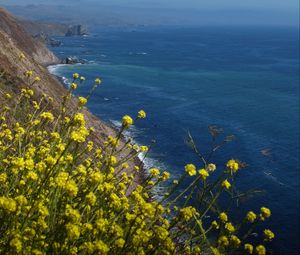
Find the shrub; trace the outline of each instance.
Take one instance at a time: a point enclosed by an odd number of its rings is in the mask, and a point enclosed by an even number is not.
[[[40,82],[38,77],[32,79],[32,71],[25,72],[28,81],[27,86],[23,88],[15,107],[9,107],[11,96],[6,94],[7,99],[0,113],[0,254],[186,254],[236,254],[247,253],[266,254],[266,248],[261,244],[253,247],[249,242],[252,231],[258,223],[270,217],[271,211],[263,206],[259,214],[249,211],[241,223],[233,223],[227,212],[219,208],[217,204],[221,194],[232,192],[233,178],[241,167],[238,161],[232,159],[220,170],[212,163],[200,160],[200,171],[194,164],[187,164],[180,179],[169,184],[169,192],[154,201],[152,197],[156,186],[168,181],[170,174],[155,168],[151,169],[137,185],[134,181],[136,176],[141,174],[141,166],[133,164],[131,159],[141,152],[147,155],[148,147],[135,144],[130,140],[124,141],[122,133],[135,122],[146,117],[146,113],[141,110],[134,119],[127,115],[122,118],[122,126],[115,136],[108,136],[104,144],[94,143],[90,138],[90,133],[94,132],[93,128],[87,128],[83,108],[89,97],[79,97],[77,106],[73,109],[68,106],[73,92],[85,79],[77,74],[73,75],[73,82],[63,99],[59,115],[51,112],[49,107],[51,100],[45,95],[38,102],[31,100],[34,93],[30,87],[33,82]],[[190,185],[180,192],[176,190],[187,176],[194,176]],[[191,197],[197,190],[200,210],[193,207],[188,203]],[[264,242],[272,240],[275,234],[267,228],[264,232]],[[91,92],[101,83],[101,79],[96,79]],[[23,116],[18,123],[12,116]],[[179,201],[185,196],[187,202],[182,205]],[[220,176],[210,180],[212,175]]]

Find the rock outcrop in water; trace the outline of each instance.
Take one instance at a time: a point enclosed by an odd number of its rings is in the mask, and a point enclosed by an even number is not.
[[[89,61],[82,59],[77,58],[79,57],[73,56],[69,56],[67,57],[60,62],[63,64],[85,64]]]
[[[88,32],[86,28],[81,25],[77,25],[69,27],[67,32],[66,32],[65,36],[81,36],[88,35]]]

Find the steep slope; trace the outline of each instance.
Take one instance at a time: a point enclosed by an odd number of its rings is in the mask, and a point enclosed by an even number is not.
[[[0,50],[1,54],[7,55],[10,53],[12,53],[11,50],[17,48],[25,54],[27,54],[39,63],[44,65],[54,63],[56,63],[58,60],[53,53],[48,50],[43,44],[34,41],[30,35],[26,33],[22,26],[19,25],[17,20],[6,11],[0,7],[0,27],[1,41],[0,39],[1,46]]]
[[[13,97],[17,97],[20,90],[24,83],[24,72],[28,70],[32,70],[35,76],[39,76],[41,78],[41,82],[35,83],[32,88],[35,93],[35,98],[40,98],[44,93],[54,98],[54,101],[52,105],[54,113],[58,111],[58,107],[61,99],[66,91],[60,82],[53,76],[49,73],[45,66],[49,64],[55,63],[58,61],[55,55],[43,44],[34,40],[23,28],[14,17],[5,10],[0,7],[0,102],[3,102],[2,98],[6,92],[12,93]],[[98,131],[95,140],[99,140],[99,143],[105,135],[115,132],[100,121],[86,110],[87,122],[88,126],[94,126]],[[25,59],[20,62],[20,55],[25,54]],[[71,103],[76,104],[76,99],[73,98]]]
[[[66,24],[54,23],[42,22],[27,20],[20,19],[20,21],[22,24],[22,25],[28,33],[34,36],[35,35],[42,34],[40,33],[46,34],[49,36],[65,36],[66,32],[67,33],[69,26]]]

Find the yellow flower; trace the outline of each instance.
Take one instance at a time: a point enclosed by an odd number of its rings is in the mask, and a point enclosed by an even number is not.
[[[263,245],[260,245],[256,246],[255,250],[258,255],[265,255],[266,253],[266,249]]]
[[[229,222],[225,224],[225,229],[229,232],[234,232],[235,231],[235,227],[232,225],[233,224]]]
[[[211,224],[213,228],[218,229],[219,229],[219,223],[218,225],[217,221],[214,220]]]
[[[216,165],[211,163],[209,165],[208,163],[207,170],[210,172],[214,172],[216,169]]]
[[[25,71],[24,75],[27,77],[28,77],[32,76],[33,72],[32,70],[27,70],[29,71]]]
[[[5,93],[5,97],[8,99],[11,99],[12,98],[11,94],[7,93]]]
[[[185,221],[189,221],[193,216],[194,215],[196,214],[196,209],[191,206],[187,207],[180,209],[180,210],[181,217],[182,215]]]
[[[69,180],[64,186],[64,190],[72,197],[76,196],[78,191],[78,188],[74,180]]]
[[[253,252],[253,248],[254,250],[253,245],[246,243],[244,246],[245,251],[249,254],[252,254]]]
[[[251,222],[252,223],[256,220],[257,216],[256,215],[253,211],[249,211],[246,216],[247,221]]]
[[[74,209],[69,205],[67,205],[66,208],[65,214],[73,223],[80,222],[81,216],[80,212],[76,209]]]
[[[140,151],[143,152],[148,152],[149,148],[146,146],[140,146]]]
[[[227,222],[228,221],[228,217],[226,213],[224,212],[223,212],[219,214],[219,218],[221,222]]]
[[[81,76],[80,79],[81,83],[82,82],[86,80],[85,77]]]
[[[68,238],[72,241],[78,239],[80,236],[80,230],[79,226],[71,223],[67,223],[69,224],[66,224],[66,229]]]
[[[25,240],[27,239],[31,239],[36,235],[36,231],[32,228],[28,227],[27,226],[24,230],[23,234],[25,238]]]
[[[204,169],[200,169],[199,172],[200,176],[202,180],[206,180],[206,179],[209,175],[209,173],[203,168]]]
[[[194,249],[194,253],[196,254],[200,254],[201,253],[201,249],[200,246],[195,246]]]
[[[77,79],[81,76],[77,73],[73,73],[73,75],[72,75],[74,79]]]
[[[156,175],[157,177],[160,173],[159,169],[155,168],[151,168],[153,169],[150,169],[150,174],[155,177]]]
[[[226,189],[229,189],[231,186],[230,181],[229,183],[227,179],[222,182],[222,187]]]
[[[74,117],[74,122],[75,124],[84,125],[85,123],[85,119],[83,114],[81,113],[76,113]]]
[[[192,164],[187,164],[185,167],[185,171],[189,176],[193,176],[196,175],[196,166]]]
[[[20,205],[22,206],[23,205],[27,205],[28,201],[24,195],[20,195],[20,196],[15,197],[15,201]]]
[[[7,174],[5,173],[1,173],[0,176],[0,184],[4,184],[6,182],[7,178]]]
[[[83,126],[82,126],[77,130],[75,130],[71,132],[71,139],[76,142],[81,143],[85,142],[86,138],[89,134],[89,133],[88,129]]]
[[[76,90],[78,85],[76,83],[72,83],[71,85],[71,89]]]
[[[43,215],[43,219],[44,218],[49,215],[49,212],[47,207],[41,203],[38,205],[39,213],[42,217]]]
[[[162,180],[164,180],[164,181],[170,178],[170,173],[166,171],[165,170],[162,174]]]
[[[44,252],[37,249],[33,249],[32,252],[33,255],[45,255],[45,253]]]
[[[94,249],[97,255],[98,254],[105,255],[109,252],[109,248],[103,241],[99,240],[98,240],[96,241],[95,241],[94,245]]]
[[[37,181],[38,180],[38,176],[34,171],[30,171],[28,172],[26,177],[31,180],[33,181]]]
[[[121,164],[121,167],[125,169],[127,169],[129,166],[130,165],[126,162],[125,162]]]
[[[241,243],[241,241],[237,236],[233,235],[230,237],[230,243],[231,241],[232,245],[238,247]]]
[[[270,240],[274,239],[275,235],[270,229],[265,229],[263,233],[264,233],[265,240],[266,238],[268,241],[272,241]]]
[[[115,245],[119,248],[122,248],[124,246],[125,242],[125,240],[121,238],[120,238],[115,241]]]
[[[14,252],[20,253],[22,250],[22,243],[20,239],[16,237],[12,239],[9,243],[10,247],[11,247],[16,251]]]
[[[79,104],[80,106],[84,106],[87,102],[87,99],[83,97],[79,97],[78,100],[79,98]]]
[[[95,84],[98,85],[100,85],[102,83],[101,79],[97,78],[95,80]]]
[[[262,217],[267,218],[269,218],[271,215],[271,210],[269,208],[263,207],[261,209],[261,213]]]
[[[91,192],[87,195],[86,196],[86,197],[88,204],[92,206],[95,205],[97,199],[94,193],[92,192]]]
[[[126,115],[122,118],[122,123],[123,127],[127,128],[128,127],[132,125],[133,124],[133,120],[130,116]]]
[[[35,82],[37,82],[41,81],[41,78],[38,76],[37,75],[34,79]]]
[[[225,236],[221,236],[218,240],[218,244],[221,246],[228,246],[229,245],[229,241],[227,237]]]
[[[227,167],[230,171],[236,173],[234,172],[238,171],[239,167],[239,164],[233,159],[232,159],[228,161],[226,167],[227,165]]]
[[[114,166],[117,164],[117,158],[115,156],[111,156],[110,159],[110,163],[113,167]]]
[[[7,211],[8,212],[15,212],[17,208],[17,204],[14,199],[5,197],[0,197],[0,208],[1,208]]]
[[[146,114],[144,110],[140,110],[138,113],[138,117],[139,119],[146,118]]]
[[[54,119],[54,117],[52,113],[48,112],[43,112],[40,116],[41,118],[49,121],[53,121]]]

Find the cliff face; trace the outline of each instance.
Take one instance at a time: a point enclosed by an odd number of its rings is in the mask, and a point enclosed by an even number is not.
[[[0,54],[8,56],[12,53],[17,53],[13,50],[21,51],[25,54],[29,55],[32,58],[40,64],[45,65],[58,62],[58,60],[53,53],[48,50],[43,44],[38,42],[34,42],[34,41],[30,35],[26,33],[24,29],[19,25],[17,20],[6,11],[0,8],[0,37],[1,35],[0,44]]]

